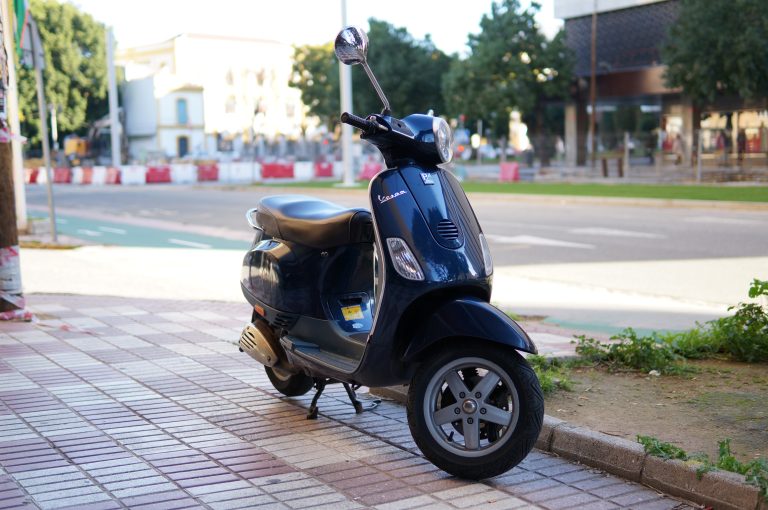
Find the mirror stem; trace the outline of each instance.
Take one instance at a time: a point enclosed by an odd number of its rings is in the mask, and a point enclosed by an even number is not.
[[[379,84],[372,71],[366,62],[361,62],[361,64],[367,74],[384,106],[383,115],[391,115],[391,111],[390,104]]]

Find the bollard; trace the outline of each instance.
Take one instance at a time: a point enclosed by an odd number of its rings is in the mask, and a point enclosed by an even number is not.
[[[624,158],[621,157],[617,158],[617,162],[618,174],[619,178],[623,178],[624,174],[623,165],[623,159]]]

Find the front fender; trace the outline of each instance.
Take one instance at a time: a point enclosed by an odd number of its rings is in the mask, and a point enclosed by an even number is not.
[[[537,348],[525,331],[513,320],[495,307],[477,298],[465,297],[445,303],[434,311],[415,333],[403,356],[403,361],[412,361],[434,344],[444,339],[460,337],[480,339],[504,345],[528,353],[537,354]]]

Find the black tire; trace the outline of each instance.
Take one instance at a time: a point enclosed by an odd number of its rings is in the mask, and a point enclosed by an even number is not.
[[[478,343],[445,348],[428,358],[414,376],[409,389],[407,405],[408,424],[415,442],[428,460],[448,473],[462,478],[483,479],[502,474],[521,462],[534,446],[542,427],[544,411],[543,395],[536,375],[526,361],[514,350],[497,345]],[[461,437],[454,440],[454,434]],[[468,434],[464,435],[465,426]]]
[[[305,395],[313,386],[314,382],[312,378],[303,373],[294,374],[286,371],[265,366],[265,371],[273,386],[282,394],[291,397]]]

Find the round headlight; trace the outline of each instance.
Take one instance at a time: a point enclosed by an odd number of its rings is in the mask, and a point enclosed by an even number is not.
[[[447,122],[443,119],[438,117],[434,117],[432,129],[433,129],[434,137],[437,150],[442,163],[447,163],[451,161],[453,153],[452,152],[452,132]]]

